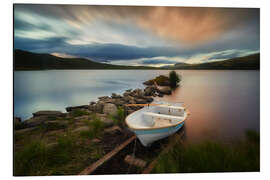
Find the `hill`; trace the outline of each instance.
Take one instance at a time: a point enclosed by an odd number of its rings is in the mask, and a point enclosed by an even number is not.
[[[244,69],[251,70],[255,70],[260,69],[260,53],[256,53],[258,54],[254,54],[247,56],[234,58],[227,60],[211,62],[198,64],[194,64],[178,63],[171,67],[169,68],[172,69],[225,69],[241,69],[246,70]]]
[[[15,50],[14,53],[14,70],[38,70],[59,69],[154,69],[153,67],[137,66],[124,66],[114,65],[102,63],[95,62],[87,59],[81,58],[65,58],[54,56],[50,54],[46,54],[34,53],[21,50]]]

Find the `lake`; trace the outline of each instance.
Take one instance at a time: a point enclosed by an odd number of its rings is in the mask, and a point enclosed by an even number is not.
[[[259,131],[260,125],[260,71],[228,70],[177,70],[177,73],[182,75],[181,87],[177,88],[171,96],[165,96],[163,99],[176,102],[184,102],[191,115],[184,125],[186,137],[192,141],[196,141],[205,138],[219,138],[225,140],[243,136],[246,129],[251,129]],[[32,113],[41,110],[56,110],[65,111],[65,107],[70,106],[89,104],[90,101],[97,100],[97,97],[111,95],[111,93],[123,93],[126,89],[143,88],[142,82],[161,74],[167,75],[170,72],[166,70],[50,70],[48,71],[18,71],[14,72],[14,115],[20,117],[24,120],[32,116]]]

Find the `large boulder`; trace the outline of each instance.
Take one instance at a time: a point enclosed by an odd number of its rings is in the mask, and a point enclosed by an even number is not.
[[[94,111],[98,113],[103,113],[104,104],[106,104],[104,102],[100,101],[95,105]]]
[[[121,95],[115,94],[117,93],[112,93],[112,96],[110,97],[115,98],[121,98]]]
[[[156,82],[158,86],[170,86],[170,82],[168,77],[163,75],[159,75],[161,76],[155,77],[155,78],[144,82],[143,84],[149,86],[154,85],[154,82]]]
[[[159,93],[163,94],[170,95],[172,92],[170,87],[163,87],[158,89]]]
[[[47,110],[49,111],[40,111],[33,113],[33,117],[38,117],[42,116],[51,117],[56,117],[63,116],[63,113],[59,111],[51,111]]]
[[[87,105],[83,105],[79,106],[74,106],[66,107],[66,111],[69,112],[70,112],[77,109],[87,109],[90,107]]]
[[[115,104],[110,103],[106,103],[105,105],[104,103],[103,112],[105,114],[115,114],[117,112],[117,108]]]
[[[117,99],[115,99],[113,103],[114,104],[117,106],[122,106],[127,103],[121,98],[122,99],[119,98]]]
[[[38,126],[42,124],[46,121],[55,120],[55,119],[48,118],[47,116],[40,116],[36,117],[33,117],[29,119],[24,121],[25,122],[22,122],[24,126],[24,128],[34,127]]]

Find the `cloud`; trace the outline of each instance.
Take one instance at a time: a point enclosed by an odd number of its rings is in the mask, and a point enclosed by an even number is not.
[[[58,5],[15,5],[15,11],[30,12],[53,19],[56,18],[60,19],[71,27],[76,29],[79,31],[85,31],[87,29],[91,31],[90,27],[95,28],[97,22],[107,22],[106,25],[110,24],[110,29],[117,29],[117,32],[120,32],[127,27],[127,31],[132,31],[132,28],[128,30],[128,26],[122,28],[119,24],[133,24],[133,27],[137,26],[142,29],[174,43],[176,43],[180,46],[192,46],[199,45],[205,42],[210,42],[219,38],[228,32],[239,27],[260,22],[259,21],[259,9],[245,8],[213,8],[191,7],[151,7],[129,6],[104,6]],[[104,31],[101,25],[100,31]],[[111,35],[115,35],[117,33],[111,33]],[[114,24],[118,24],[118,26],[114,26]]]

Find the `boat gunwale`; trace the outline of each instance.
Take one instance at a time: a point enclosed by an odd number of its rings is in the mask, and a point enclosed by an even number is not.
[[[186,108],[185,110],[185,114],[186,114],[183,120],[179,121],[178,123],[167,126],[161,127],[154,127],[138,128],[131,125],[127,122],[128,117],[134,113],[129,114],[125,119],[125,122],[130,129],[135,130],[151,130],[162,129],[166,128],[175,127],[184,122],[187,118],[189,114]],[[139,111],[136,111],[133,113],[137,112]]]

